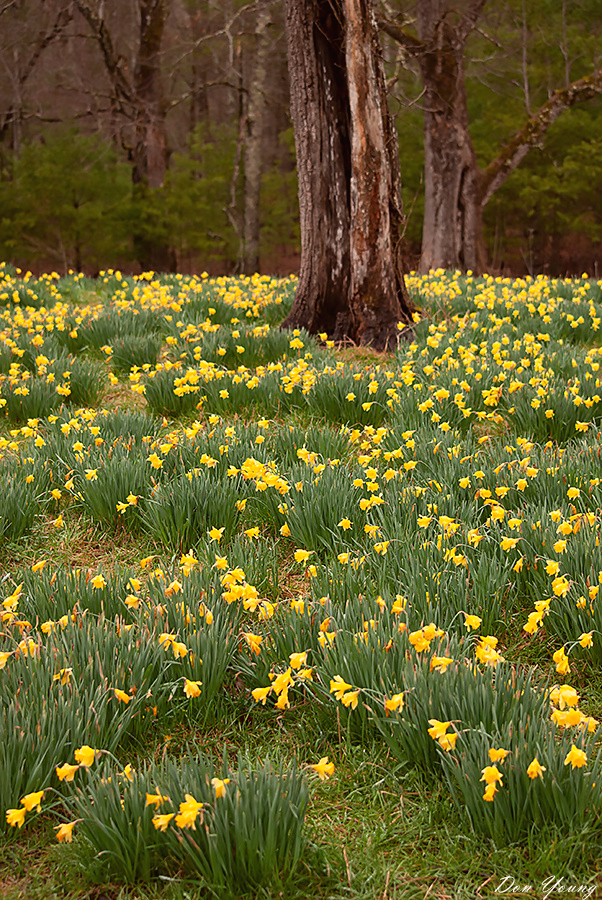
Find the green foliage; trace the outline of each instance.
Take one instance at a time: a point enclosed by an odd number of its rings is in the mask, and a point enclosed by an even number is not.
[[[224,528],[223,539],[229,541],[236,527],[240,514],[235,504],[241,498],[241,478],[229,479],[225,483],[217,479],[213,470],[195,469],[156,487],[148,498],[143,516],[143,523],[146,530],[168,550],[186,550],[205,538],[211,528]]]
[[[242,890],[284,880],[294,871],[307,845],[303,826],[309,795],[306,781],[295,765],[275,767],[268,759],[262,765],[239,756],[234,769],[225,756],[221,766],[189,752],[182,760],[149,764],[128,776],[105,766],[102,776],[93,771],[66,801],[75,817],[82,820],[78,827],[95,851],[98,876],[129,883],[161,874],[169,875],[178,870],[203,881],[208,887],[226,897],[235,896]],[[157,797],[158,803],[146,803],[147,794]],[[164,828],[156,821],[162,816],[168,817]],[[224,784],[218,791],[215,779]]]
[[[128,372],[134,367],[141,367],[146,364],[155,365],[161,348],[162,340],[159,335],[151,334],[144,334],[140,335],[132,334],[113,342],[111,362],[113,369],[117,372]]]
[[[0,218],[0,255],[28,260],[50,258],[65,268],[101,265],[115,255],[127,254],[128,248],[125,221],[130,201],[130,181],[127,166],[119,161],[109,143],[98,136],[83,136],[75,128],[46,134],[43,141],[35,140],[25,146],[13,162],[10,181],[0,181],[0,205],[11,210],[10,218]]]
[[[35,518],[39,488],[32,479],[29,483],[26,479],[31,473],[23,465],[5,466],[0,475],[0,543],[11,542],[16,542],[31,528]]]
[[[237,240],[225,210],[230,206],[230,189],[236,153],[236,137],[232,126],[199,125],[191,135],[187,151],[174,154],[171,164],[166,187],[166,212],[168,217],[170,239],[182,260],[198,256],[205,260],[218,261],[227,268],[237,257]]]

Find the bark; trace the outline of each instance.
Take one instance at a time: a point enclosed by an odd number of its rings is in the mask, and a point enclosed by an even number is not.
[[[145,200],[149,190],[159,190],[163,185],[167,169],[167,147],[165,123],[165,111],[161,80],[160,57],[162,38],[169,9],[168,0],[138,0],[140,13],[140,35],[138,56],[134,72],[133,91],[136,107],[135,138],[132,156],[132,178],[134,189],[140,200]],[[143,270],[174,271],[176,267],[175,255],[168,239],[158,235],[152,230],[142,228],[134,231],[133,237],[136,256]]]
[[[163,184],[167,168],[167,156],[164,101],[161,82],[160,53],[163,34],[168,11],[168,3],[164,0],[139,0],[140,16],[140,31],[139,50],[134,74],[133,93],[136,103],[136,126],[135,145],[133,155],[133,183],[144,182],[151,188],[160,188]]]
[[[244,155],[244,210],[243,233],[243,272],[250,274],[259,271],[259,248],[260,228],[259,211],[262,168],[262,146],[269,40],[268,30],[271,20],[271,10],[268,6],[259,10],[255,32],[255,66],[249,90],[246,121],[246,135]]]
[[[369,0],[286,0],[287,33],[292,115],[297,153],[302,253],[299,280],[294,305],[284,327],[301,327],[381,348],[395,344],[398,337],[397,321],[410,322],[411,310],[401,270],[399,231],[402,218],[396,136],[388,111],[375,21]]]
[[[464,65],[467,24],[464,19],[455,25],[440,3],[431,3],[424,0],[419,4],[418,34],[425,48],[418,57],[424,88],[425,206],[420,270],[424,272],[437,268],[483,271],[486,265],[486,252],[484,243],[478,166],[469,130]]]

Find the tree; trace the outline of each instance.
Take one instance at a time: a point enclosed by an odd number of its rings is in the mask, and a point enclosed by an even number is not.
[[[466,42],[478,23],[486,0],[470,0],[461,7],[453,6],[446,0],[419,0],[416,7],[416,35],[396,22],[384,17],[379,20],[380,27],[404,48],[405,53],[418,61],[423,87],[425,163],[424,175],[425,205],[420,269],[444,268],[483,271],[486,266],[486,249],[483,234],[483,210],[488,201],[525,157],[531,148],[539,145],[548,129],[563,111],[602,92],[602,69],[598,68],[593,73],[551,93],[548,99],[506,143],[497,156],[483,170],[479,167],[470,133],[465,78]]]
[[[388,109],[376,22],[370,0],[286,0],[286,18],[292,115],[297,155],[301,236],[301,266],[295,301],[284,327],[303,327],[314,333],[322,331],[381,349],[395,344],[399,334],[397,323],[411,321],[411,307],[404,282],[400,232],[404,220],[401,202],[397,138]]]
[[[3,75],[10,86],[9,90],[12,95],[4,110],[0,110],[0,142],[4,141],[9,134],[12,151],[17,155],[21,145],[23,121],[28,115],[25,109],[24,96],[25,88],[41,57],[48,47],[64,35],[65,30],[72,18],[71,3],[57,3],[51,13],[53,18],[48,19],[48,11],[38,4],[33,9],[25,8],[23,4],[8,3],[0,8],[0,18],[8,14],[1,26],[8,41],[2,48],[4,56],[11,61],[3,66]]]
[[[247,273],[257,272],[259,267],[260,220],[259,216],[262,163],[263,124],[265,105],[265,90],[268,66],[269,36],[268,30],[271,19],[271,8],[269,4],[258,11],[255,35],[256,48],[254,69],[249,88],[247,104],[245,149],[244,154],[244,191],[243,244],[244,248],[243,271]]]
[[[132,164],[132,180],[134,187],[134,198],[141,214],[139,227],[134,229],[133,238],[137,258],[143,268],[162,271],[175,269],[175,261],[167,235],[161,233],[161,229],[144,227],[144,214],[149,192],[160,189],[163,185],[167,169],[167,145],[165,125],[165,109],[161,79],[160,56],[164,30],[170,7],[170,0],[135,0],[139,24],[139,35],[132,75],[130,75],[126,61],[117,51],[109,28],[103,0],[76,0],[77,7],[88,24],[99,47],[112,90],[111,102],[116,114],[122,116],[131,128],[133,133],[124,138]]]
[[[128,165],[118,160],[111,144],[97,135],[84,136],[73,129],[63,129],[43,140],[23,143],[20,154],[13,161],[11,180],[0,183],[0,254],[18,252],[20,259],[31,261],[42,258],[46,264],[91,271],[107,265],[115,265],[116,258],[127,258],[128,244],[127,220],[129,211]]]

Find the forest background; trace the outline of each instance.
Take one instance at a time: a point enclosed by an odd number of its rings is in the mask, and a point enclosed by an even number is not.
[[[246,272],[290,273],[299,267],[299,231],[294,139],[290,118],[283,0],[0,0],[0,258],[33,271],[76,269],[93,275],[107,266],[133,272],[149,269],[232,274]],[[562,275],[587,272],[597,279],[602,261],[602,96],[566,109],[484,207],[489,272]],[[593,72],[601,64],[602,11],[598,0],[504,0],[484,4],[464,49],[469,128],[480,168],[484,169],[554,92]],[[424,206],[423,87],[418,63],[409,46],[381,31],[390,105],[397,124],[406,223],[405,238],[409,269],[420,260]],[[386,0],[378,4],[378,14],[413,34],[417,4]],[[436,0],[446,16],[452,7]]]

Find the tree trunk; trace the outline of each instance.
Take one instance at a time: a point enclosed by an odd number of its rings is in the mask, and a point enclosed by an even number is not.
[[[123,58],[117,54],[105,17],[103,1],[75,0],[77,7],[88,23],[98,44],[112,88],[112,105],[133,125],[134,135],[133,145],[128,150],[132,165],[133,194],[141,209],[139,225],[133,232],[133,241],[136,257],[142,268],[158,271],[171,271],[175,269],[175,256],[163,229],[153,221],[151,192],[162,187],[167,169],[167,148],[165,126],[165,115],[161,79],[161,46],[170,0],[136,0],[140,18],[140,35],[133,80],[129,75]]]
[[[486,265],[486,252],[483,234],[480,174],[469,130],[464,69],[465,39],[459,28],[453,25],[437,4],[424,0],[419,5],[418,32],[425,49],[418,57],[424,89],[425,204],[420,271],[425,272],[438,268],[483,271]]]
[[[161,81],[160,62],[160,50],[168,8],[166,0],[139,0],[140,18],[140,40],[138,57],[134,75],[134,89],[137,105],[135,144],[133,154],[133,183],[144,182],[151,188],[159,188],[163,186],[167,168],[167,153],[165,127],[165,114]]]
[[[398,342],[397,322],[411,322],[411,307],[403,279],[399,241],[402,218],[396,134],[389,116],[375,19],[369,0],[286,0],[291,108],[297,152],[302,254],[298,288],[292,310],[283,326],[303,327],[313,333],[324,331],[338,339],[346,338],[381,349]]]
[[[248,274],[259,271],[259,248],[260,228],[259,211],[262,168],[262,145],[269,39],[268,29],[271,21],[271,10],[269,6],[259,10],[255,32],[255,65],[248,97],[246,124],[246,136],[244,154],[244,210],[243,233],[243,271]]]
[[[142,202],[146,200],[150,191],[162,188],[167,170],[167,147],[165,125],[165,112],[161,80],[160,54],[164,28],[168,13],[168,0],[139,0],[140,20],[140,39],[138,56],[134,74],[134,94],[136,101],[135,139],[132,157],[132,178],[135,193]],[[173,271],[175,267],[175,257],[167,237],[149,228],[134,229],[133,238],[136,257],[144,270]]]
[[[437,268],[484,271],[487,263],[486,249],[483,234],[483,211],[486,203],[533,147],[540,144],[547,130],[564,110],[602,93],[602,68],[595,69],[592,74],[569,84],[564,90],[557,90],[512,138],[484,170],[479,169],[469,131],[464,66],[466,40],[481,14],[485,0],[470,0],[461,13],[450,5],[448,0],[419,0],[417,7],[417,37],[396,23],[384,18],[379,19],[379,27],[405,48],[405,53],[418,59],[424,90],[425,182],[425,206],[420,271],[425,272]],[[528,85],[523,64],[524,83],[528,109]]]

